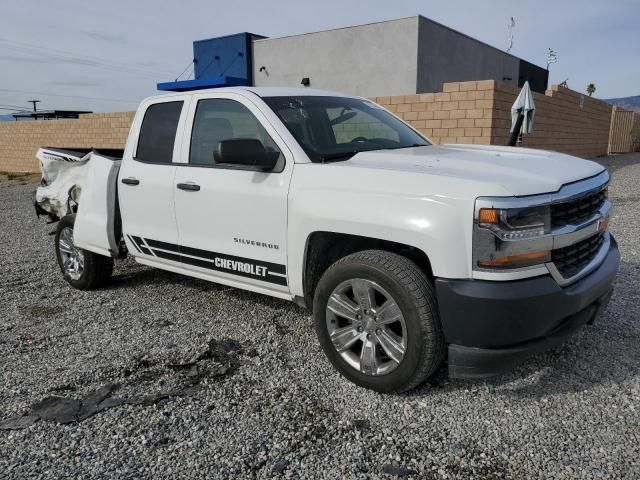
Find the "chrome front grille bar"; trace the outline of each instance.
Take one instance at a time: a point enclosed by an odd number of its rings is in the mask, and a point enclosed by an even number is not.
[[[598,210],[588,219],[574,225],[566,225],[552,230],[547,234],[536,238],[511,240],[495,238],[499,245],[499,250],[502,255],[513,255],[521,253],[541,251],[551,251],[573,245],[600,233],[605,230],[612,211],[612,203],[606,199]],[[511,197],[479,198],[476,202],[474,219],[478,219],[478,213],[481,208],[522,208],[549,205],[572,201],[592,194],[607,188],[610,178],[606,170],[601,173],[588,179],[566,185],[554,193],[522,197]],[[504,271],[505,272],[474,271],[474,278],[493,280],[509,280],[548,273],[562,286],[568,285],[582,278],[590,273],[602,263],[610,247],[610,236],[608,232],[604,232],[605,240],[597,254],[580,272],[565,279],[552,261],[540,265]]]

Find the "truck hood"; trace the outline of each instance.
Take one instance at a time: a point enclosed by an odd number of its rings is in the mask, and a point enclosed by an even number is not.
[[[605,170],[602,166],[594,162],[555,152],[523,148],[474,145],[451,145],[437,146],[429,146],[390,150],[382,150],[359,153],[347,161],[338,164],[347,167],[390,170],[451,177],[495,184],[510,192],[515,196],[521,196],[556,192],[565,184],[594,176]]]

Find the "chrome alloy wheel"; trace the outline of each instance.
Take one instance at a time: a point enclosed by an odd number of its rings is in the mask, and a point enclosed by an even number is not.
[[[73,280],[78,280],[82,275],[84,268],[84,255],[82,250],[75,247],[73,239],[73,230],[69,227],[65,227],[60,231],[58,243],[58,247],[62,264],[62,269],[65,276],[69,276]]]
[[[370,280],[355,278],[341,283],[334,289],[328,300],[326,311],[326,322],[330,338],[335,349],[351,367],[366,375],[377,376],[387,374],[396,369],[403,360],[407,347],[407,334],[405,321],[399,306],[390,294],[379,285]]]

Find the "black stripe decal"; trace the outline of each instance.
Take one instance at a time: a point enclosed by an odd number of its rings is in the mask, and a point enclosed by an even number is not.
[[[137,248],[141,251],[141,253],[152,256],[153,255],[151,251],[147,247],[141,237],[135,236],[130,236],[130,238],[136,247]]]
[[[138,250],[140,253],[140,249],[138,245],[129,234],[128,237],[131,242],[134,246],[136,250]]]
[[[157,240],[145,239],[147,244],[158,257],[195,266],[208,269],[285,286],[287,285],[286,266],[264,261],[218,253],[190,247],[185,247]]]
[[[177,262],[183,263],[182,260],[181,256],[178,254],[170,253],[163,251],[158,251],[154,250],[155,253],[157,257],[166,259],[171,260]]]
[[[139,248],[144,246],[144,244],[140,236],[131,236],[130,237],[132,240]]]
[[[149,247],[154,248],[159,248],[164,250],[173,251],[177,253],[179,252],[180,248],[178,245],[160,241],[148,239],[144,239]]]

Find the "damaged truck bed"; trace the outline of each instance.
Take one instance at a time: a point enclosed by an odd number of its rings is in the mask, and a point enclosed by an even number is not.
[[[84,247],[101,254],[114,257],[120,256],[121,221],[117,198],[117,178],[124,150],[110,149],[84,149],[80,148],[66,149],[50,147],[43,147],[38,150],[37,156],[42,173],[41,185],[36,189],[34,204],[38,215],[47,215],[53,220],[58,220],[68,215],[77,213],[80,205],[80,200],[82,196],[83,215],[78,216],[75,226],[75,237],[84,238]],[[91,183],[91,188],[83,189]]]
[[[110,162],[117,172],[124,150],[106,149],[66,149],[51,147],[42,147],[38,151],[36,156],[40,164],[42,175],[41,185],[37,190],[35,196],[35,206],[38,214],[45,214],[58,219],[68,214],[74,213],[79,201],[79,197],[81,193],[81,188],[86,182],[89,169],[89,161],[97,157]]]

